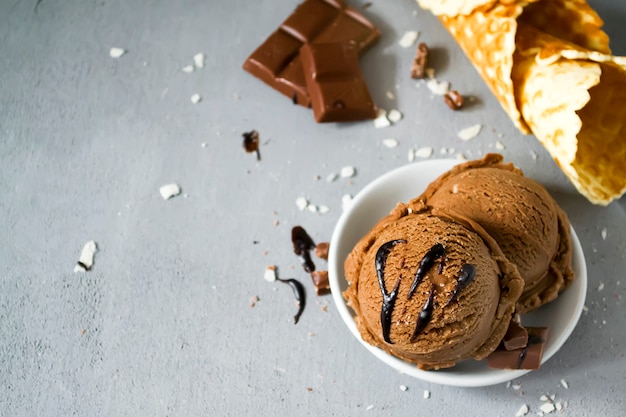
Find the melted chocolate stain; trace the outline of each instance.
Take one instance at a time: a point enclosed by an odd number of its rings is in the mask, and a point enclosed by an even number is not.
[[[474,265],[470,264],[464,264],[461,268],[458,275],[456,279],[456,285],[449,299],[446,304],[446,306],[450,304],[457,297],[459,292],[461,291],[471,283],[474,278],[476,273],[476,269]]]
[[[302,284],[297,280],[292,278],[290,279],[283,279],[277,278],[277,281],[284,283],[290,286],[293,292],[298,306],[298,310],[294,318],[294,324],[297,324],[301,315],[304,310],[306,299],[305,290]]]
[[[418,335],[421,333],[431,320],[434,307],[434,302],[435,288],[434,284],[431,284],[431,289],[430,289],[428,298],[422,308],[419,314],[415,329],[410,339],[411,342],[414,342]]]
[[[259,135],[256,130],[252,130],[252,131],[244,133],[242,135],[244,139],[243,144],[245,150],[249,153],[256,152],[257,156],[257,160],[261,160],[259,146]]]
[[[421,260],[413,281],[408,294],[407,299],[410,299],[428,271],[433,266],[435,261],[439,258],[443,257],[445,253],[445,249],[442,244],[438,243],[431,247]]]
[[[387,258],[392,248],[401,243],[406,243],[406,240],[398,239],[384,243],[377,251],[375,258],[375,265],[378,281],[382,294],[383,301],[380,316],[383,338],[385,342],[392,344],[390,337],[391,318],[398,292],[399,287],[401,280],[400,276],[392,292],[388,293],[385,286],[384,277],[384,272]]]
[[[315,271],[315,265],[312,260],[309,252],[314,249],[316,245],[312,239],[305,230],[305,229],[300,226],[296,226],[292,228],[291,240],[293,244],[294,252],[300,259],[305,272],[310,273]]]

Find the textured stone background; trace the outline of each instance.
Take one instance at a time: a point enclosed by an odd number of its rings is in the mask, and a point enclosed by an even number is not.
[[[436,19],[409,0],[377,1],[366,12],[385,34],[361,62],[375,99],[382,108],[402,110],[405,118],[390,129],[374,129],[372,123],[316,125],[309,110],[297,107],[240,69],[245,58],[296,7],[297,1],[200,1],[42,0],[1,0],[0,13],[0,416],[43,416],[394,415],[513,415],[524,402],[536,413],[543,393],[569,404],[563,416],[624,415],[626,378],[625,287],[626,203],[624,199],[602,209],[581,198],[533,137],[519,134],[462,53]],[[586,251],[589,274],[588,308],[566,346],[540,370],[518,380],[519,391],[502,384],[482,389],[463,389],[433,385],[399,374],[372,357],[348,332],[329,297],[317,297],[291,250],[290,227],[301,223],[317,241],[328,241],[341,211],[341,195],[353,194],[382,173],[406,163],[409,148],[427,146],[453,148],[471,159],[493,149],[497,139],[507,147],[501,152],[530,176],[546,184],[569,215]],[[454,114],[406,75],[415,50],[399,48],[397,41],[406,30],[418,30],[436,52],[437,76],[479,99],[476,105]],[[616,53],[626,54],[626,2],[592,0],[605,21]],[[268,264],[277,264],[283,276],[300,277],[309,292],[308,305],[299,324],[293,325],[294,302],[289,288],[263,280],[263,271]],[[93,239],[100,245],[93,270],[82,275],[71,272],[84,243]],[[257,128],[263,141],[260,163],[241,149],[241,133]],[[298,211],[294,201],[301,196],[332,208],[326,215]],[[471,142],[459,142],[455,132],[476,122],[485,125],[481,134]],[[323,178],[348,164],[357,168],[356,178],[328,183]],[[205,68],[188,75],[180,71],[198,51],[208,54]],[[166,183],[179,182],[185,194],[163,202],[157,188]],[[113,45],[129,50],[119,61],[107,56]],[[397,138],[401,146],[389,150],[380,144],[387,137]],[[199,92],[204,100],[193,106],[189,96]],[[432,392],[429,400],[422,399],[423,390]]]

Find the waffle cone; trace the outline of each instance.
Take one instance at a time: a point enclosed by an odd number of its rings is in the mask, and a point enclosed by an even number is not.
[[[626,193],[626,95],[622,94],[626,86],[626,58],[612,56],[609,47],[609,38],[601,28],[603,22],[594,10],[583,0],[449,0],[445,1],[417,0],[422,7],[433,11],[457,41],[517,127],[524,133],[533,133],[541,142],[577,189],[593,203],[604,205]]]

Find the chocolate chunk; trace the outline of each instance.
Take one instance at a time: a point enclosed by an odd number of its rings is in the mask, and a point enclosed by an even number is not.
[[[305,0],[295,10],[250,56],[244,63],[242,68],[302,106],[309,107],[311,103],[299,54],[300,48],[306,44],[320,43],[353,42],[360,54],[376,42],[380,35],[380,31],[376,27],[354,8],[347,6],[344,0]]]
[[[315,255],[319,258],[325,260],[329,259],[328,258],[329,244],[328,242],[321,242],[316,245],[315,250]]]
[[[416,51],[416,55],[413,61],[411,68],[411,77],[415,79],[424,78],[426,68],[428,61],[429,50],[426,44],[422,42],[423,43],[419,43]]]
[[[510,351],[523,348],[527,346],[528,342],[528,330],[519,323],[514,320],[511,320],[507,331],[502,341],[505,349]]]
[[[513,350],[506,350],[503,343],[493,352],[487,357],[488,367],[496,369],[524,369],[535,370],[540,368],[544,348],[548,338],[548,329],[543,327],[528,327],[528,342],[526,346],[522,348]]]
[[[452,110],[456,110],[460,109],[463,105],[464,100],[462,95],[457,91],[455,90],[451,90],[451,91],[444,95],[444,100],[448,107],[452,109]]]
[[[348,42],[335,43],[305,44],[300,50],[300,56],[306,82],[316,122],[332,122],[355,121],[376,118],[377,111],[360,68],[359,63],[358,49],[356,44]]]
[[[328,271],[325,270],[319,271],[316,270],[311,273],[311,277],[315,287],[318,296],[325,295],[330,293],[330,286],[328,278]]]
[[[244,139],[243,142],[244,149],[249,153],[256,152],[257,156],[257,160],[261,159],[260,155],[259,144],[259,135],[256,130],[252,130],[252,131],[244,133],[242,135]]]

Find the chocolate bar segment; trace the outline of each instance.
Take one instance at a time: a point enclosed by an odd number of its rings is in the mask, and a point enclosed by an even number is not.
[[[244,63],[243,68],[250,73],[297,103],[308,108],[311,104],[299,55],[300,48],[306,44],[330,42],[353,42],[360,54],[369,47],[380,37],[380,31],[360,13],[341,0],[305,0],[295,10],[250,56]]]
[[[506,350],[511,350],[520,349],[526,347],[528,343],[528,330],[519,323],[511,319],[509,326],[505,335],[502,341],[503,345]]]
[[[536,370],[540,368],[542,358],[545,345],[548,339],[548,328],[528,327],[528,342],[526,346],[522,348],[513,350],[507,350],[502,343],[494,352],[493,351],[487,358],[488,367],[496,369],[525,369]]]
[[[316,122],[332,122],[355,121],[375,118],[377,114],[376,107],[371,97],[366,83],[361,72],[357,47],[354,43],[346,42],[342,43],[316,44],[305,44],[300,51],[300,57],[304,70],[305,78]]]

